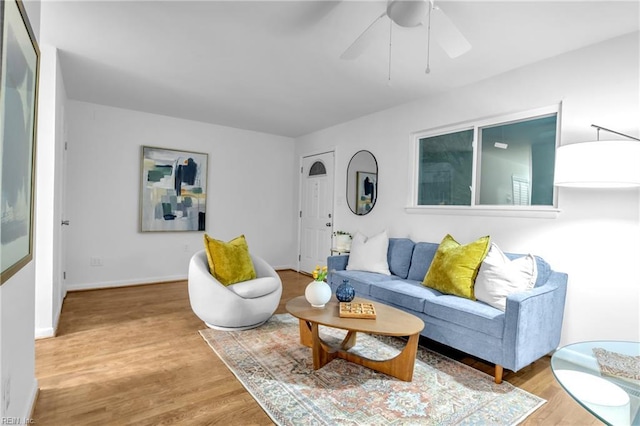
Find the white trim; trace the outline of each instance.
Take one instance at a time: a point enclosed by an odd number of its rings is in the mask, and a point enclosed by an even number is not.
[[[524,209],[519,206],[480,206],[476,205],[474,206],[410,206],[405,207],[405,212],[411,214],[449,215],[470,216],[516,217],[521,218],[534,218],[555,219],[562,210],[548,206],[537,208],[534,206],[528,206]]]
[[[32,419],[32,415],[34,414],[39,392],[39,386],[38,379],[34,378],[29,394],[25,408],[22,416],[15,416],[16,417],[24,419]]]
[[[296,271],[296,265],[292,265],[290,264],[288,265],[282,265],[272,266],[273,269],[277,271],[291,270]]]
[[[301,245],[301,233],[302,219],[299,212],[302,212],[302,193],[304,176],[302,171],[305,158],[328,154],[332,154],[333,168],[332,174],[331,215],[331,220],[332,226],[331,233],[333,233],[333,225],[335,222],[335,197],[336,191],[335,191],[337,167],[336,165],[337,161],[337,147],[333,146],[326,149],[308,152],[304,154],[299,154],[298,172],[298,213],[296,214],[297,218],[297,250],[295,262],[296,265],[294,270],[300,273],[300,257],[302,248]]]
[[[408,206],[404,208],[407,213],[430,214],[448,214],[489,216],[535,217],[556,218],[559,211],[558,207],[558,194],[554,185],[552,205],[546,206],[534,206],[482,205],[478,204],[478,184],[480,161],[478,152],[480,148],[479,141],[479,133],[482,128],[508,124],[556,114],[556,150],[560,144],[560,139],[562,100],[559,103],[542,107],[472,120],[437,127],[425,130],[410,133],[410,152],[412,152],[411,167],[409,167],[409,195]],[[472,151],[473,155],[472,164],[471,198],[470,205],[460,206],[442,206],[418,205],[418,197],[419,153],[420,139],[451,133],[462,132],[468,130],[473,130]]]
[[[35,340],[39,339],[55,337],[55,329],[52,327],[49,327],[45,328],[36,328],[35,331]]]
[[[159,284],[177,281],[183,281],[187,280],[187,275],[178,275],[174,276],[154,277],[135,280],[123,280],[103,282],[72,284],[67,284],[67,291],[88,290],[100,289],[118,287],[124,287],[148,284]]]

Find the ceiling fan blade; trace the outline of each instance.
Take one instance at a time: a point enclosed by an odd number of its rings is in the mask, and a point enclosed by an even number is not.
[[[359,57],[370,44],[372,42],[374,33],[372,29],[381,19],[387,15],[385,11],[373,21],[355,40],[345,51],[341,54],[340,59],[350,60]]]
[[[432,10],[433,15],[431,25],[436,40],[450,58],[455,58],[460,56],[470,50],[472,46],[445,13],[439,7],[433,7]]]

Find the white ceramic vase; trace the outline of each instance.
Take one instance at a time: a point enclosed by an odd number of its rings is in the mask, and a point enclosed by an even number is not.
[[[327,302],[331,299],[332,293],[331,288],[326,282],[322,281],[316,281],[314,280],[306,287],[305,292],[305,297],[308,302],[314,307],[319,308],[323,308]]]

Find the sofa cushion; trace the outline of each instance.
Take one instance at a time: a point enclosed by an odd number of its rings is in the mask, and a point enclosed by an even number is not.
[[[505,313],[495,308],[483,303],[456,296],[444,294],[435,298],[426,298],[423,312],[428,315],[470,329],[499,338],[503,337]]]
[[[423,281],[439,245],[435,243],[423,242],[419,242],[415,244],[411,259],[411,265],[407,277],[407,279],[418,281]]]
[[[418,312],[423,312],[426,299],[436,297],[441,293],[423,286],[419,281],[399,280],[374,283],[370,288],[370,296],[390,304]]]
[[[386,230],[376,235],[368,238],[357,231],[352,240],[348,263],[346,269],[349,270],[356,270],[374,272],[387,275],[391,275],[389,268],[387,257],[389,242]]]
[[[505,312],[506,306],[506,298],[510,294],[527,290],[533,288],[537,277],[537,266],[533,255],[529,255],[518,258],[512,260],[507,258],[500,248],[494,243],[492,243],[489,251],[482,263],[475,281],[474,290],[475,298]]]
[[[243,281],[251,280],[256,278],[256,273],[249,252],[248,246],[243,234],[230,241],[226,242],[214,239],[205,234],[204,237],[204,242],[211,274],[222,284],[226,286],[232,284]]]
[[[481,264],[489,249],[490,238],[486,236],[465,245],[459,243],[448,233],[443,239],[437,250],[434,258],[424,279],[423,284],[442,292],[474,300],[474,282]]]
[[[276,291],[280,286],[280,284],[276,278],[272,277],[263,277],[241,282],[227,286],[227,288],[235,293],[239,296],[245,299],[249,299],[261,297]]]
[[[411,260],[415,244],[413,241],[407,238],[389,238],[389,243],[387,257],[389,269],[392,274],[404,279],[407,278],[409,270],[411,264]]]
[[[388,282],[397,279],[397,277],[390,275],[386,275],[363,271],[342,271],[338,270],[332,272],[331,284],[333,292],[344,279],[348,279],[350,283],[355,290],[356,297],[367,297],[370,293],[370,288],[372,283]]]

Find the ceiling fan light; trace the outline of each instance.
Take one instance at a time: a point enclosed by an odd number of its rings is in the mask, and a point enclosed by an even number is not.
[[[430,4],[428,0],[391,0],[387,7],[387,14],[390,19],[398,25],[404,27],[413,27],[421,25],[429,9]]]

